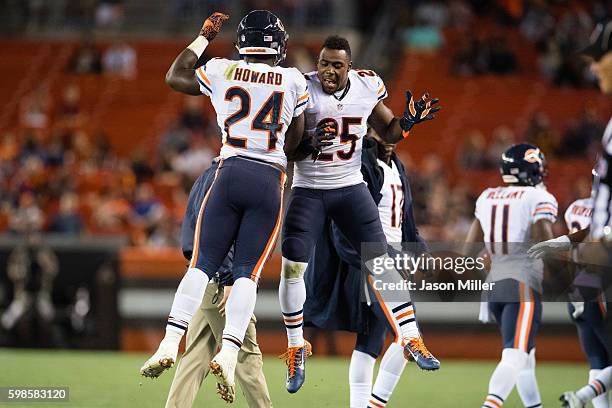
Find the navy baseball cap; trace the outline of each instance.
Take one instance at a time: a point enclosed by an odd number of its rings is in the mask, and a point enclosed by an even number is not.
[[[591,36],[589,45],[580,51],[580,54],[591,57],[596,61],[600,60],[605,54],[612,50],[612,19],[606,22],[597,24]]]

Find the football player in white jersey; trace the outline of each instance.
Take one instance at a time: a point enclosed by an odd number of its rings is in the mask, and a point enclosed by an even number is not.
[[[576,233],[562,236],[540,244],[531,248],[530,252],[539,257],[544,256],[547,252],[561,250],[570,248],[573,243],[586,242],[578,247],[578,261],[582,263],[595,264],[607,270],[602,273],[602,289],[605,293],[609,293],[612,277],[611,267],[612,263],[612,118],[608,123],[603,135],[599,158],[596,169],[600,179],[594,184],[593,199],[593,214],[590,228]],[[582,50],[582,54],[590,60],[591,70],[597,78],[601,92],[606,95],[612,95],[612,20],[608,20],[597,25],[592,35],[589,46]],[[564,407],[575,408],[583,408],[590,401],[607,392],[612,386],[612,365],[604,369],[587,384],[576,392],[570,391],[564,393],[560,398]],[[605,322],[606,326],[606,343],[608,355],[612,355],[612,319],[608,316]],[[610,296],[606,296],[608,309],[610,305]]]
[[[179,343],[202,300],[206,286],[219,267],[234,243],[233,288],[226,304],[226,323],[223,331],[221,351],[210,362],[211,371],[217,378],[219,392],[224,400],[232,402],[234,398],[234,378],[237,356],[255,305],[257,283],[264,264],[271,254],[280,230],[282,214],[282,199],[285,179],[286,153],[290,153],[302,140],[304,119],[303,112],[308,102],[307,81],[297,69],[277,66],[285,57],[287,34],[280,20],[269,11],[254,10],[241,19],[237,32],[237,47],[242,59],[238,60],[214,58],[198,69],[193,68],[209,43],[214,38],[227,16],[217,12],[207,19],[199,36],[175,60],[167,74],[166,81],[174,90],[192,95],[203,94],[210,97],[222,132],[223,143],[220,162],[212,185],[201,203],[194,235],[193,254],[188,268],[176,292],[166,327],[166,334],[157,351],[140,370],[143,375],[156,377],[176,361]]]
[[[590,365],[589,376],[589,381],[593,381],[603,370],[610,365],[610,359],[606,347],[605,321],[607,312],[606,305],[601,288],[601,276],[590,272],[584,266],[579,269],[573,282],[573,289],[569,299],[573,300],[569,305],[570,316],[576,324],[581,345]],[[591,197],[577,200],[568,207],[565,214],[565,222],[570,234],[590,227],[593,209]],[[591,401],[594,408],[610,408],[607,392],[596,397]],[[594,382],[594,386],[600,385]]]
[[[386,142],[395,143],[407,137],[414,125],[433,118],[438,108],[433,106],[438,99],[428,100],[428,94],[415,102],[408,91],[406,110],[401,118],[396,118],[383,101],[387,96],[387,90],[381,78],[371,70],[352,70],[350,45],[346,39],[333,35],[326,40],[318,57],[317,71],[305,75],[309,85],[310,99],[306,113],[306,134],[318,137],[322,132],[335,137],[331,145],[321,151],[301,150],[304,158],[295,162],[293,184],[282,234],[282,268],[279,297],[288,337],[288,349],[285,355],[288,366],[286,388],[293,394],[302,386],[305,377],[305,359],[310,352],[310,346],[303,338],[303,307],[306,296],[304,274],[317,239],[321,234],[327,217],[331,218],[353,247],[361,254],[361,243],[374,242],[381,244],[377,256],[386,256],[386,241],[376,205],[363,181],[361,166],[362,139],[367,133],[367,121]],[[375,292],[384,310],[397,341],[422,369],[431,370],[439,369],[439,362],[426,350],[415,320],[411,315],[411,305],[408,298],[401,301],[392,302]],[[397,281],[402,279],[397,271],[389,271],[389,280]],[[371,255],[364,263],[373,262]]]
[[[501,172],[506,186],[485,189],[476,202],[475,219],[468,235],[467,242],[471,248],[466,251],[474,255],[478,250],[476,243],[484,242],[491,257],[491,267],[487,281],[494,283],[493,289],[488,293],[488,311],[494,316],[502,334],[503,342],[502,357],[490,379],[488,393],[482,407],[491,408],[500,408],[516,384],[525,407],[541,407],[541,400],[535,377],[535,336],[540,324],[542,311],[540,294],[542,289],[543,261],[530,259],[521,243],[546,240],[552,238],[552,226],[557,216],[557,200],[544,188],[543,179],[546,173],[545,157],[536,146],[524,143],[512,146],[502,155]]]

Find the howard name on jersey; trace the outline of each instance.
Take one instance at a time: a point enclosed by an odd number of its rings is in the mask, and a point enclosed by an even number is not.
[[[283,149],[285,138],[285,134],[293,117],[299,116],[306,108],[308,101],[308,92],[305,77],[295,68],[286,68],[259,63],[249,63],[242,60],[237,61],[220,58],[215,58],[210,60],[203,66],[196,69],[196,75],[202,93],[210,97],[217,116],[217,122],[222,132],[222,141],[221,158],[226,159],[233,156],[242,156],[276,163],[286,168],[287,160]]]
[[[324,92],[317,74],[313,72],[306,74],[310,96],[309,101],[305,114],[305,130],[309,136],[314,134],[317,124],[323,121],[332,121],[337,136],[333,141],[333,145],[325,148],[315,162],[311,157],[295,163],[293,187],[299,187],[321,189],[334,189],[358,184],[363,182],[363,177],[360,170],[361,164],[361,155],[363,138],[367,132],[367,120],[376,104],[387,97],[387,92],[382,80],[375,72],[367,70],[350,70],[348,76],[348,82],[345,88],[333,95]]]
[[[541,283],[543,276],[543,264],[541,260],[534,261],[528,257],[526,253],[531,237],[531,226],[540,220],[556,221],[558,210],[557,199],[543,187],[521,186],[505,186],[486,189],[477,200],[475,214],[480,223],[484,235],[484,239],[491,256],[491,269],[488,280],[493,281],[510,278],[526,283],[535,290],[541,292]]]

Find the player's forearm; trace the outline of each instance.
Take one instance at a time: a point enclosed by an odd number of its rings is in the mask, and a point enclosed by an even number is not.
[[[199,95],[201,94],[197,80],[195,76],[195,64],[197,63],[198,57],[191,49],[187,48],[175,59],[166,75],[166,83],[175,91],[191,95]]]
[[[399,118],[394,117],[388,125],[386,131],[382,136],[383,140],[387,143],[394,144],[400,142],[404,138],[403,131],[400,126],[399,122],[400,122]]]
[[[580,230],[570,234],[567,234],[567,236],[572,243],[578,243],[582,242],[589,236],[590,232],[590,227],[587,227],[587,228]]]
[[[302,160],[308,156],[308,153],[304,153],[303,144],[304,146],[309,139],[305,136],[304,129],[305,121],[303,112],[297,117],[293,118],[292,122],[287,131],[285,138],[284,151],[289,161],[297,161]]]
[[[484,246],[484,234],[480,223],[478,219],[474,219],[469,231],[464,245],[462,249],[462,255],[465,257],[474,257],[481,251]]]
[[[307,153],[298,148],[298,149],[288,153],[286,151],[287,160],[290,161],[300,161],[305,159],[309,156],[313,154],[311,153]]]

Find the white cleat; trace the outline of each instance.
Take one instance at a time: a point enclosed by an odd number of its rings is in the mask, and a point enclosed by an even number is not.
[[[173,342],[166,340],[162,340],[158,349],[151,358],[149,358],[141,368],[139,373],[143,376],[151,378],[157,378],[166,370],[173,366],[177,359],[179,345]]]
[[[563,393],[563,395],[559,398],[562,403],[562,407],[567,408],[582,408],[586,407],[586,405],[583,401],[578,398],[576,394],[572,391],[568,391],[568,392]]]
[[[226,347],[222,347],[218,354],[213,358],[209,365],[212,373],[217,378],[217,392],[223,400],[229,403],[233,403],[235,399],[235,370],[237,362],[238,350],[233,350]]]

